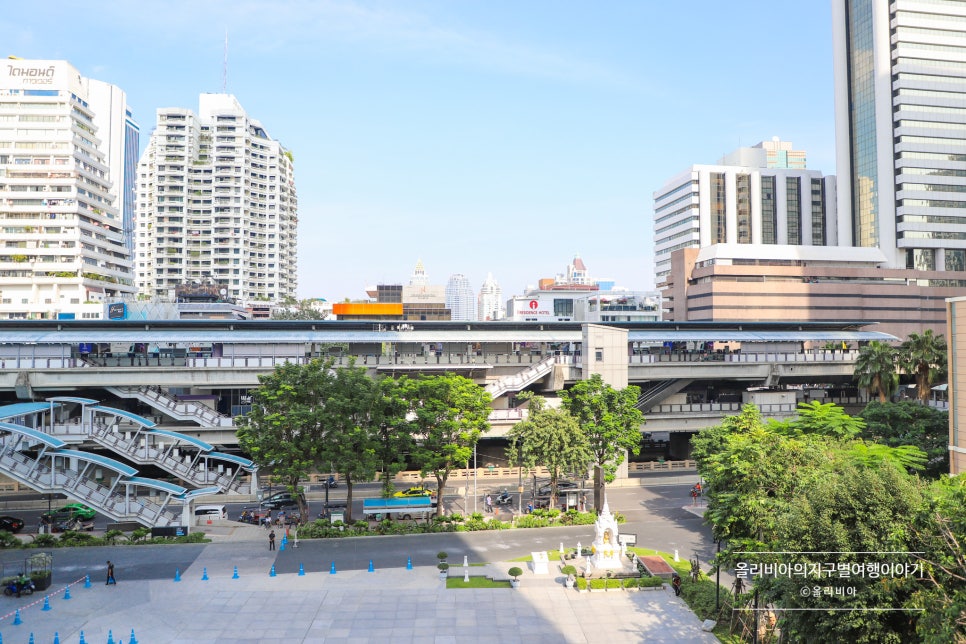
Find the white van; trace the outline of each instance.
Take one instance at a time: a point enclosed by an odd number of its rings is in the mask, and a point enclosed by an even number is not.
[[[195,508],[194,513],[195,517],[202,517],[206,519],[228,519],[228,513],[225,505],[200,505]]]

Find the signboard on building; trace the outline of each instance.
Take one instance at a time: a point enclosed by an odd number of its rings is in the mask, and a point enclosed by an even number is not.
[[[126,319],[126,305],[123,303],[112,303],[108,305],[108,319],[113,320],[121,320]]]

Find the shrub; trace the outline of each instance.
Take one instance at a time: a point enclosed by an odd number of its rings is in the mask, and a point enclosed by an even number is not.
[[[576,580],[576,586],[578,590],[586,590],[588,582],[586,578],[578,577]]]
[[[45,548],[56,547],[60,544],[58,540],[53,534],[46,533],[40,534],[35,537],[31,545],[33,547]]]
[[[597,578],[595,579],[591,579],[589,585],[590,589],[596,590],[600,590],[605,588],[606,579]]]
[[[105,542],[109,545],[115,545],[119,539],[124,537],[124,533],[119,530],[114,529],[106,532],[104,536]]]
[[[623,588],[635,588],[639,587],[639,578],[627,578],[623,580]]]
[[[509,569],[508,572],[509,575],[514,578],[514,581],[517,581],[517,578],[523,574],[523,572],[521,568],[514,566]]]
[[[22,544],[18,538],[8,531],[0,531],[0,548],[19,548]]]
[[[665,582],[662,578],[654,576],[648,576],[639,578],[638,583],[639,587],[643,588],[650,587],[660,587]]]
[[[135,530],[131,533],[130,540],[135,543],[136,543],[146,538],[151,533],[150,528],[142,527]]]
[[[576,567],[572,565],[566,565],[561,568],[561,573],[568,576],[576,575],[577,571]]]
[[[441,551],[437,553],[437,558],[441,561],[445,561],[448,557],[448,553],[444,551]]]
[[[103,540],[89,533],[73,531],[65,531],[60,536],[59,540],[61,546],[81,546],[102,545]]]
[[[441,562],[437,564],[437,568],[443,573],[447,572],[449,567],[449,564],[445,562],[441,561]]]
[[[606,588],[611,589],[617,589],[622,587],[622,580],[617,578],[611,578],[606,580]]]
[[[519,528],[538,528],[547,527],[552,524],[548,518],[540,516],[536,516],[533,514],[521,516],[516,521],[516,526]]]

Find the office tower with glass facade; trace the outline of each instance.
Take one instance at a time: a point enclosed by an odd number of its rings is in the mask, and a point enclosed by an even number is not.
[[[502,289],[497,281],[493,277],[489,272],[481,287],[478,299],[478,318],[482,321],[491,321],[505,319],[505,305],[503,301]]]
[[[840,231],[845,245],[879,247],[887,257],[888,267],[935,272],[924,276],[934,286],[951,285],[966,286],[966,248],[966,2],[954,0],[833,0],[833,20]]]
[[[226,94],[201,94],[198,114],[184,108],[164,108],[157,111],[157,126],[139,163],[135,259],[139,296],[174,298],[178,285],[201,284],[216,286],[223,298],[239,302],[276,301],[295,296],[297,283],[297,230],[298,210],[292,153],[270,137],[262,125],[248,115],[234,96]]]
[[[130,255],[124,244],[120,196],[123,173],[124,145],[116,146],[110,124],[123,123],[128,111],[120,89],[84,77],[66,61],[8,59],[0,76],[0,226],[3,232],[0,253],[0,319],[49,318],[101,318],[105,301],[133,296],[134,284]],[[124,141],[124,128],[119,129],[118,141]]]

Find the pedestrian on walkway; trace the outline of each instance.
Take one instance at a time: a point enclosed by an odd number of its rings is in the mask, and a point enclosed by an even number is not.
[[[484,505],[486,513],[492,513],[493,510],[492,501],[490,494],[486,494]]]
[[[114,564],[108,560],[107,563],[107,570],[106,585],[116,585],[116,582],[114,568]]]
[[[269,534],[269,543],[270,551],[274,551],[275,549],[275,543],[276,535],[274,530],[271,530]]]
[[[676,596],[680,596],[681,592],[682,583],[682,579],[677,573],[673,573],[672,578],[672,586],[674,590]]]

